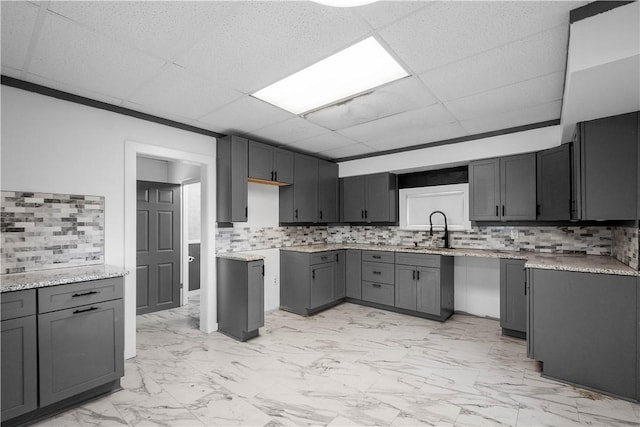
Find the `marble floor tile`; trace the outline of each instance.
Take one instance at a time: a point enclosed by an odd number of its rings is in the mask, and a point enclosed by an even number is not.
[[[198,330],[199,305],[192,304],[179,308],[137,317],[137,357],[126,361],[121,391],[103,397],[38,423],[39,427],[68,426],[265,426],[270,427],[307,425],[332,426],[413,426],[428,425],[447,426],[504,425],[515,426],[640,425],[640,406],[541,377],[539,363],[526,358],[526,342],[502,335],[498,321],[458,314],[442,323],[352,304],[343,304],[309,318],[278,310],[265,314],[265,325],[256,338],[242,344],[220,333],[204,334]]]

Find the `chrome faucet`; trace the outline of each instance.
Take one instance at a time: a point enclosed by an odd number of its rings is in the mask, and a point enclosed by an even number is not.
[[[444,241],[444,248],[450,248],[449,241],[449,235],[447,221],[446,214],[445,216],[444,212],[438,210],[431,213],[429,217],[430,228],[429,233],[430,236],[433,236],[433,231],[432,216],[437,213],[439,213],[443,216],[445,224],[444,233],[444,237],[442,238]]]

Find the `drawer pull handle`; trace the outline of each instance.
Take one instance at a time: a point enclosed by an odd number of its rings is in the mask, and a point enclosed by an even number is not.
[[[330,257],[326,256],[321,256],[322,261],[323,260],[326,260]]]
[[[372,273],[375,275],[380,275],[383,274],[379,271],[373,271]]]
[[[381,285],[379,284],[372,284],[373,287],[377,288],[381,288]]]
[[[381,259],[381,256],[379,255],[372,255],[372,258],[377,259]]]
[[[100,293],[98,292],[100,291],[87,291],[89,292],[81,293],[77,293],[72,295],[72,298],[78,297],[87,296]]]
[[[93,306],[91,307],[86,309],[80,310],[76,310],[72,313],[75,315],[76,314],[98,310],[98,307],[93,307]]]

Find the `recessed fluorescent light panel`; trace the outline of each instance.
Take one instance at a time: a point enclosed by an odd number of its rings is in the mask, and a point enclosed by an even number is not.
[[[254,93],[252,96],[296,114],[305,113],[350,97],[370,89],[409,75],[377,41],[374,37],[370,37],[298,72]]]

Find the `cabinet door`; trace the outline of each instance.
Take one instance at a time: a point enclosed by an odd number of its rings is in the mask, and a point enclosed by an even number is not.
[[[231,137],[231,222],[246,222],[248,218],[248,140],[243,138]]]
[[[638,132],[637,113],[632,113],[585,122],[582,131],[581,139],[583,178],[583,220],[632,220],[637,218],[636,211],[637,183],[637,161]]]
[[[2,321],[1,330],[1,403],[2,407],[1,416],[2,422],[31,411],[37,409],[37,348],[36,315]]]
[[[361,250],[356,250],[350,249],[346,251],[346,270],[345,274],[346,286],[346,297],[357,299],[362,299],[362,288],[361,263],[362,265]]]
[[[294,222],[311,223],[317,221],[317,190],[318,168],[318,159],[310,156],[295,154],[295,176],[293,188],[294,194]]]
[[[120,378],[124,372],[124,340],[122,299],[105,302],[42,314],[38,316],[40,406],[45,406],[59,401]]]
[[[329,263],[319,264],[311,266],[311,274],[310,307],[312,309],[334,301],[333,293],[334,287],[336,263],[332,262]]]
[[[318,162],[318,208],[319,222],[326,223],[339,222],[338,201],[339,196],[338,177],[338,165],[332,162],[320,160]]]
[[[342,222],[363,222],[364,220],[365,201],[364,186],[365,176],[356,176],[352,177],[348,177],[341,180],[342,187],[341,196]]]
[[[395,307],[416,311],[417,307],[416,271],[415,266],[402,265],[395,265]]]
[[[469,163],[470,209],[470,220],[475,221],[500,220],[500,163],[499,158],[479,161]]]
[[[292,184],[294,183],[294,153],[290,151],[278,148],[273,148],[273,160],[274,180],[281,183]]]
[[[231,213],[232,198],[231,189],[231,148],[230,137],[218,139],[216,145],[216,222],[232,222]]]
[[[264,261],[253,261],[247,263],[248,272],[247,295],[247,332],[256,330],[264,325]]]
[[[433,268],[420,267],[416,269],[417,281],[417,310],[426,313],[438,316],[441,314],[441,302],[440,269]]]
[[[396,220],[392,213],[393,210],[391,196],[391,192],[394,191],[391,180],[392,180],[391,174],[385,173],[365,176],[365,222],[392,222]]]
[[[502,328],[520,332],[526,332],[526,304],[525,283],[526,277],[524,265],[524,261],[518,260],[501,259],[500,264],[500,324]]]
[[[500,159],[501,169],[501,174],[500,178],[501,186],[501,220],[536,220],[536,157],[534,152],[528,154],[506,157]]]
[[[337,262],[336,267],[336,272],[334,294],[334,300],[338,300],[344,298],[346,294],[346,281],[346,250],[337,250],[333,252],[335,253]]]
[[[570,200],[571,202],[571,178],[570,155],[570,144],[562,144],[561,146],[537,152],[537,205],[538,209],[537,216],[537,220],[569,220],[571,211]]]
[[[249,141],[248,146],[248,176],[251,178],[259,179],[267,181],[274,181],[274,169],[272,164],[274,147],[265,144],[253,141]]]

